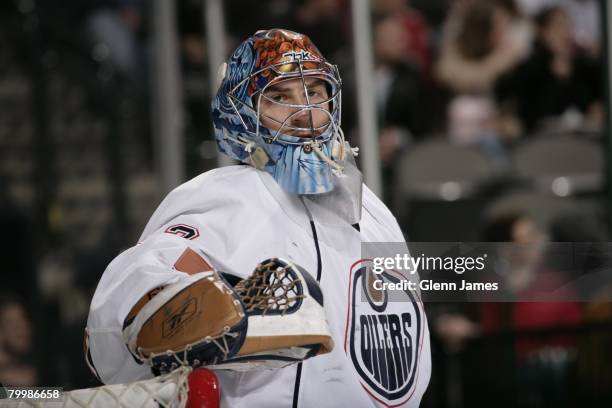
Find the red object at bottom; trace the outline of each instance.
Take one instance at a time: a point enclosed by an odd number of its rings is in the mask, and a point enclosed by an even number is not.
[[[202,368],[194,369],[189,375],[188,380],[189,390],[186,408],[220,408],[220,387],[217,377],[212,371]]]

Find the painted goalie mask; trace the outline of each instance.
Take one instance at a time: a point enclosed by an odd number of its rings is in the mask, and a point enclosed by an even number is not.
[[[258,32],[239,46],[227,62],[219,70],[220,85],[212,105],[212,111],[216,141],[221,152],[236,160],[250,164],[269,173],[284,190],[293,193],[310,195],[331,192],[336,186],[335,178],[342,177],[347,159],[352,158],[354,152],[345,141],[340,125],[341,95],[341,82],[337,68],[325,59],[307,36],[286,30],[274,29]]]

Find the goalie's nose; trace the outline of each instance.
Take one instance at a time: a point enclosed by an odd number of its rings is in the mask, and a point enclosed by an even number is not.
[[[313,113],[311,109],[305,108],[300,108],[295,111],[292,115],[291,120],[291,127],[299,129],[298,133],[303,133],[302,137],[311,137],[314,132],[314,122]]]

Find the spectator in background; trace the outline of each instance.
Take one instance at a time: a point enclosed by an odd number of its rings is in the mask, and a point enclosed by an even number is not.
[[[429,77],[431,66],[431,31],[427,23],[418,11],[410,6],[408,0],[375,0],[373,3],[374,14],[380,16],[391,15],[395,16],[404,28],[404,34],[405,38],[402,42],[403,51],[420,69],[426,77]]]
[[[457,0],[449,15],[442,41],[439,60],[435,69],[439,80],[457,93],[486,93],[491,91],[497,78],[517,65],[527,54],[531,37],[531,29],[527,21],[520,16],[512,0]]]
[[[38,377],[36,368],[33,362],[32,349],[32,333],[31,324],[26,314],[25,309],[17,297],[9,295],[0,295],[0,384],[16,386],[36,386]]]
[[[510,303],[485,303],[481,304],[480,323],[484,334],[507,330],[520,331],[554,328],[578,325],[581,321],[582,312],[579,304],[573,300],[573,293],[564,287],[565,283],[563,275],[550,267],[544,257],[547,239],[546,235],[528,214],[518,212],[499,215],[490,220],[485,227],[485,238],[491,242],[500,242],[498,249],[499,264],[504,266],[496,272],[505,277],[504,287],[517,301]],[[533,401],[538,401],[538,406],[569,406],[570,394],[567,389],[571,366],[575,360],[576,340],[573,336],[562,334],[542,335],[531,334],[518,336],[515,345],[515,355],[519,384],[522,390],[518,404],[522,406],[533,406]],[[544,297],[553,293],[561,300],[554,301],[544,301]]]
[[[424,80],[422,70],[406,51],[408,35],[402,18],[394,13],[375,17],[374,26],[374,46],[376,98],[380,132],[379,137],[380,158],[383,166],[384,199],[389,205],[393,204],[395,185],[395,165],[400,154],[415,138],[424,134],[428,128],[428,82]],[[350,92],[360,85],[355,82],[355,69],[349,67],[344,75],[343,102],[343,122],[346,118],[349,124],[354,122],[356,108],[354,104],[357,98]]]
[[[569,335],[561,334],[525,335],[524,331],[552,329],[564,326],[579,325],[582,313],[579,304],[573,301],[569,291],[565,291],[566,300],[553,302],[542,301],[543,294],[561,294],[564,290],[558,288],[564,284],[563,276],[549,267],[544,257],[548,239],[547,235],[528,213],[510,211],[499,214],[486,221],[483,233],[484,241],[498,243],[494,264],[498,274],[504,278],[499,290],[507,292],[503,296],[506,301],[463,304],[463,312],[441,314],[434,323],[434,329],[448,352],[460,350],[465,342],[483,336],[489,336],[471,351],[477,355],[476,366],[470,366],[470,359],[466,359],[467,369],[471,377],[465,380],[475,386],[475,392],[466,396],[466,406],[490,405],[493,396],[486,391],[492,388],[499,394],[512,393],[516,401],[501,401],[498,406],[543,407],[569,407],[571,400],[567,385],[571,374],[570,370],[575,359],[576,339]],[[494,358],[501,371],[482,371],[482,362]],[[515,368],[520,392],[516,392],[508,381],[508,370]]]
[[[583,127],[600,128],[603,122],[602,89],[600,78],[600,66],[593,60],[585,56],[574,44],[571,21],[567,12],[561,7],[551,7],[543,10],[536,18],[537,28],[537,35],[531,56],[498,84],[498,95],[501,104],[510,108],[519,119],[525,132],[530,132],[552,128],[559,130],[572,130]]]
[[[496,216],[487,222],[484,229],[484,242],[494,242],[499,243],[498,247],[496,272],[504,278],[499,290],[517,299],[532,286],[538,274],[544,254],[543,247],[546,238],[533,219],[525,214],[517,212],[511,212]],[[516,305],[509,303],[482,303],[479,311],[473,317],[479,322],[475,329],[464,331],[470,325],[464,316],[454,316],[452,320],[448,318],[438,321],[438,331],[442,338],[450,344],[457,344],[461,341],[472,336],[482,329],[487,333],[514,328],[515,324],[519,326],[523,325],[516,313]],[[536,318],[550,319],[550,315],[533,317]],[[554,320],[549,322],[554,325]]]
[[[518,133],[514,123],[506,121],[496,105],[493,90],[496,82],[500,76],[511,70],[525,58],[528,52],[531,38],[531,26],[517,11],[514,0],[458,0],[454,4],[447,21],[441,45],[440,56],[436,66],[437,79],[452,92],[451,100],[448,106],[448,132],[452,140],[461,144],[479,144],[497,158],[503,161],[506,157],[502,142],[516,137]]]
[[[425,106],[428,90],[419,65],[405,51],[407,38],[405,26],[403,25],[401,17],[392,14],[379,17],[374,24],[375,81],[378,112],[381,119],[381,129],[395,128],[406,133],[420,135],[426,131],[429,125],[426,120],[427,111]],[[383,139],[381,147],[382,162],[388,163],[394,158],[398,145],[391,149],[386,148],[394,146]]]
[[[544,10],[548,8],[559,6],[564,8],[568,13],[574,23],[573,28],[573,32],[574,42],[591,56],[598,58],[600,53],[601,23],[600,17],[603,10],[601,6],[602,1],[598,0],[517,0],[518,4],[521,11],[533,19]]]
[[[518,300],[527,298],[538,300],[538,296],[553,290],[564,284],[564,275],[551,268],[551,262],[545,259],[548,236],[528,214],[520,212],[509,212],[494,217],[485,225],[485,238],[487,242],[499,242],[498,254],[500,262],[496,272],[505,278],[504,287],[513,298]],[[489,305],[492,309],[483,308],[482,321],[483,326],[488,332],[506,327],[513,327],[519,329],[533,328],[578,323],[580,319],[580,309],[575,302],[518,302],[512,304],[513,312],[506,321],[497,317],[493,306]],[[531,347],[526,344],[520,346],[521,352],[529,351]]]

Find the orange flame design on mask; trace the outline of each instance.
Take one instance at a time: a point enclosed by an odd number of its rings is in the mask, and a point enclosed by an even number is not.
[[[257,53],[257,58],[255,66],[255,71],[272,65],[272,67],[263,71],[252,79],[250,84],[249,93],[251,95],[277,76],[283,73],[290,72],[299,70],[296,58],[286,53],[293,53],[301,55],[307,55],[309,59],[302,59],[302,66],[304,70],[321,68],[321,63],[325,61],[320,52],[307,36],[284,30],[277,29],[268,31],[263,35],[259,36],[256,34],[254,42],[254,48]],[[287,64],[279,65],[284,62]]]

